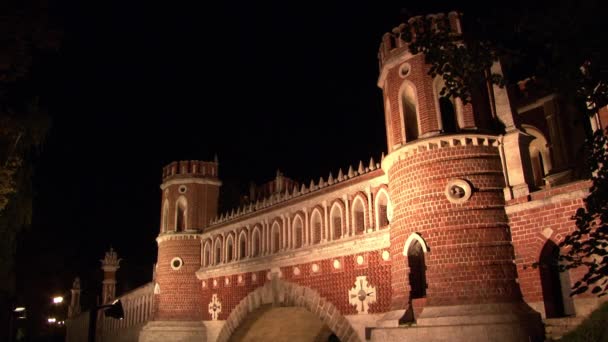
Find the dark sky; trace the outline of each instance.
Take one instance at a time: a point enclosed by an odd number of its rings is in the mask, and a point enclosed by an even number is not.
[[[354,1],[320,6],[307,3],[278,2],[271,4],[200,2],[197,7],[177,3],[142,1],[57,1],[51,11],[65,32],[60,50],[43,74],[46,103],[53,119],[53,127],[38,163],[34,180],[36,192],[33,225],[19,249],[21,292],[43,301],[53,293],[67,293],[73,278],[79,275],[88,294],[96,292],[101,276],[99,260],[111,245],[123,259],[118,275],[120,290],[131,289],[150,280],[156,256],[156,236],[159,229],[161,168],[173,160],[194,159],[210,160],[217,153],[220,163],[220,176],[229,190],[254,181],[258,183],[270,180],[279,168],[285,175],[306,183],[352,164],[378,157],[386,148],[381,92],[376,85],[378,70],[377,53],[382,34],[400,23],[405,2],[395,5],[357,5]],[[450,10],[454,8],[427,5],[430,10]],[[421,5],[408,8],[414,12],[423,10]]]

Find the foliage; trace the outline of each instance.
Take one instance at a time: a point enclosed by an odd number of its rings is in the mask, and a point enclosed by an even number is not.
[[[606,322],[608,322],[608,303],[603,303],[599,308],[592,312],[590,316],[586,319],[573,331],[563,336],[560,340],[562,342],[608,342],[608,329],[606,329]]]
[[[560,256],[561,261],[566,261],[562,270],[584,266],[588,269],[582,279],[576,282],[573,288],[572,295],[587,292],[590,288],[592,293],[602,296],[608,294],[608,167],[608,155],[605,148],[608,141],[608,131],[597,130],[591,141],[591,152],[588,157],[588,163],[592,172],[592,184],[589,195],[584,199],[584,207],[578,209],[574,217],[577,228],[560,243],[560,247],[566,247],[567,251]]]
[[[489,83],[503,86],[526,80],[526,87],[540,94],[557,93],[584,116],[596,115],[600,109],[608,105],[608,59],[606,55],[605,37],[598,25],[603,21],[600,1],[586,0],[571,2],[558,0],[549,4],[542,2],[537,3],[522,2],[519,6],[509,1],[508,8],[483,8],[459,15],[462,21],[462,33],[455,30],[447,15],[417,16],[411,18],[394,32],[395,38],[404,40],[412,53],[424,53],[425,62],[429,65],[429,75],[442,77],[446,84],[439,95],[459,98],[466,103],[471,101],[477,89]],[[608,219],[608,161],[606,157],[606,133],[599,129],[588,142],[590,149],[589,163],[593,177],[593,183],[584,208],[580,208],[574,217],[577,227],[561,245],[568,252],[560,257],[563,270],[586,265],[588,271],[580,282],[576,283],[572,295],[590,290],[596,295],[605,295],[608,291],[608,242],[606,238]],[[491,73],[491,67],[500,60],[505,74]]]

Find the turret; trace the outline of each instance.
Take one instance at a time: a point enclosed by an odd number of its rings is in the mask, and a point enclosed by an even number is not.
[[[419,327],[465,323],[480,327],[468,336],[454,336],[454,340],[490,340],[513,341],[539,338],[540,318],[523,303],[518,283],[503,196],[504,178],[500,154],[500,132],[494,130],[490,98],[485,84],[473,92],[472,103],[465,105],[459,100],[439,96],[444,85],[441,76],[433,78],[422,54],[412,54],[401,36],[402,26],[384,36],[380,51],[380,75],[378,83],[384,94],[388,154],[382,161],[382,167],[388,176],[393,212],[391,225],[392,299],[393,317],[398,317],[407,310],[416,314],[423,305],[422,313],[413,317]],[[449,13],[448,20],[453,32],[460,34],[458,13]],[[510,327],[507,336],[497,328],[501,323]],[[445,17],[439,14],[427,17],[432,20]],[[492,324],[486,319],[492,315]]]
[[[81,290],[80,285],[80,281],[79,277],[76,277],[73,282],[71,290],[70,304],[68,308],[68,318],[71,318],[77,315],[81,312],[80,300]]]
[[[157,239],[158,245],[158,257],[155,275],[156,312],[154,317],[156,321],[171,320],[196,321],[201,319],[203,306],[200,300],[200,283],[194,274],[200,267],[200,233],[208,226],[211,219],[217,215],[219,191],[221,183],[218,177],[218,161],[180,161],[172,163],[163,168],[162,179],[161,229]]]
[[[104,278],[102,284],[102,304],[107,304],[114,300],[116,292],[116,271],[120,268],[119,264],[122,259],[118,258],[117,253],[111,247],[110,250],[105,253],[104,259],[100,260],[102,264],[102,269],[104,273]]]

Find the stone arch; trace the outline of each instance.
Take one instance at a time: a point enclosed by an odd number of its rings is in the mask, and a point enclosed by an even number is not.
[[[183,195],[178,198],[176,202],[175,221],[175,231],[177,232],[184,231],[187,226],[187,212],[188,208],[187,199]]]
[[[331,240],[339,239],[345,235],[345,222],[344,205],[340,199],[334,201],[331,207],[330,214],[330,221],[329,219],[330,227],[330,234]]]
[[[271,252],[274,253],[278,253],[281,249],[281,225],[280,225],[278,220],[275,220],[271,227],[270,233],[271,239]]]
[[[417,98],[415,85],[411,81],[405,80],[402,84],[399,91],[399,104],[401,127],[403,134],[403,141],[406,143],[417,139],[421,132],[420,123],[419,108]]]
[[[240,301],[238,305],[232,310],[221,330],[218,335],[217,342],[227,342],[249,313],[252,313],[262,305],[271,304],[275,306],[287,307],[291,306],[304,308],[317,317],[328,326],[341,341],[361,341],[359,337],[349,322],[333,304],[326,299],[320,296],[318,292],[310,288],[291,283],[274,277],[271,282],[267,282],[262,286],[253,291]],[[319,309],[319,303],[324,303],[321,309]]]
[[[409,270],[410,297],[411,299],[422,298],[426,296],[426,290],[427,286],[425,254],[428,252],[428,248],[425,242],[418,233],[412,233],[404,245],[404,254],[407,258],[407,262]]]
[[[388,209],[390,205],[390,198],[386,187],[381,187],[376,193],[374,199],[375,224],[377,230],[378,229],[388,227],[389,222],[388,215]]]
[[[234,257],[234,247],[235,245],[233,235],[232,233],[229,233],[226,238],[225,247],[225,255],[224,259],[226,263],[233,261]]]
[[[354,197],[351,206],[352,223],[351,227],[352,231],[355,235],[359,234],[363,234],[365,232],[368,220],[368,214],[367,210],[368,206],[366,196],[362,193],[357,193]]]
[[[531,170],[535,186],[544,186],[544,177],[549,173],[552,168],[552,165],[548,142],[543,133],[535,127],[530,125],[522,124],[522,129],[527,133],[534,137],[529,146],[529,150],[530,162],[532,170]]]
[[[255,225],[252,231],[251,247],[251,251],[250,256],[252,257],[256,257],[260,255],[261,255],[262,241],[261,225]]]
[[[462,125],[463,120],[462,113],[462,105],[458,102],[460,99],[452,97],[448,98],[441,95],[441,90],[445,85],[445,81],[442,76],[437,76],[433,81],[433,91],[434,99],[437,115],[437,121],[440,125],[439,128],[442,133],[456,133]]]
[[[292,223],[292,239],[293,237],[292,245],[296,248],[300,248],[303,246],[304,240],[304,218],[302,214],[297,212],[294,216]]]
[[[247,256],[247,234],[245,229],[242,229],[239,235],[238,252],[238,259],[241,260]]]
[[[207,239],[204,244],[203,251],[203,266],[210,266],[212,263],[212,244],[210,239]]]
[[[420,234],[416,233],[412,233],[405,242],[404,244],[403,253],[404,256],[407,256],[407,253],[411,245],[414,241],[418,241],[421,245],[422,249],[424,253],[428,253],[430,250],[428,246],[425,241]]]
[[[215,239],[214,244],[214,265],[219,265],[222,261],[222,249],[223,251],[222,244],[222,237],[218,235]]]
[[[315,207],[312,211],[310,218],[310,232],[309,236],[311,237],[310,244],[317,244],[322,241],[323,223],[323,217],[321,209],[319,207]]]
[[[163,232],[167,232],[168,230],[169,209],[169,204],[167,199],[165,199],[164,202],[163,207],[162,220],[161,231]]]

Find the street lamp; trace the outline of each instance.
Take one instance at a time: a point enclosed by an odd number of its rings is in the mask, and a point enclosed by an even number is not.
[[[55,296],[57,297],[53,297],[53,299],[52,299],[54,304],[59,304],[63,302],[64,298],[61,296]]]

